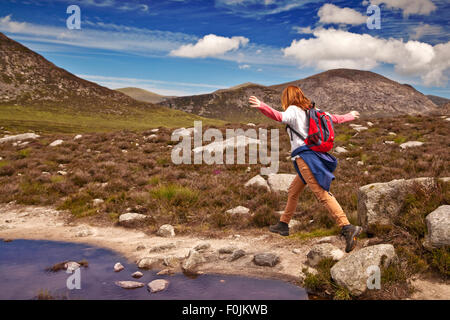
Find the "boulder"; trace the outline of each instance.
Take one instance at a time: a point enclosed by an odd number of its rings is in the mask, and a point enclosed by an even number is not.
[[[357,251],[352,252],[333,266],[330,271],[332,279],[339,285],[348,289],[352,295],[358,296],[365,292],[367,288],[367,281],[370,275],[371,268],[376,267],[380,268],[387,267],[392,263],[396,263],[397,259],[394,247],[390,244],[380,244],[363,248]]]
[[[232,209],[226,211],[227,214],[235,215],[236,214],[240,215],[244,215],[249,213],[250,209],[247,208],[242,206],[239,206]]]
[[[157,233],[158,236],[165,237],[174,237],[175,235],[174,227],[172,225],[166,224],[160,227]]]
[[[156,279],[158,280],[154,280],[149,283],[148,282],[148,287],[151,293],[154,293],[159,292],[164,290],[168,287],[169,283],[170,282],[164,279]]]
[[[307,255],[308,263],[309,265],[314,267],[318,265],[318,264],[322,259],[326,259],[328,258],[337,261],[341,260],[345,255],[343,251],[333,245],[329,243],[320,243],[322,244],[317,244],[313,246]]]
[[[407,142],[400,144],[400,146],[402,149],[406,149],[412,147],[418,147],[423,145],[425,143],[418,141],[410,141],[408,142]]]
[[[206,262],[207,260],[203,255],[203,254],[197,251],[192,249],[193,250],[190,250],[188,255],[182,264],[182,268],[184,272],[191,273],[193,274],[196,273],[197,269],[198,266]]]
[[[114,270],[115,272],[119,272],[123,270],[124,270],[124,266],[119,262],[114,265]]]
[[[433,178],[417,178],[408,180],[403,179],[395,180],[385,183],[373,183],[359,188],[357,208],[359,222],[364,228],[368,228],[373,224],[386,225],[391,224],[392,220],[396,217],[401,209],[408,194],[412,192],[415,184],[427,189],[433,187],[436,183]]]
[[[427,239],[430,245],[435,248],[446,246],[450,246],[450,205],[443,205],[427,215],[426,220],[428,232]]]
[[[115,284],[120,287],[126,289],[134,289],[144,287],[144,283],[133,281],[116,281]]]
[[[32,139],[36,139],[40,137],[39,135],[32,133],[23,133],[25,134],[13,135],[7,135],[2,138],[0,138],[0,143],[13,142],[27,140]]]
[[[280,191],[287,192],[290,185],[294,179],[296,175],[292,174],[270,174],[268,177],[268,183],[272,191],[278,192]]]
[[[63,140],[56,140],[49,144],[50,147],[55,147],[60,145],[63,144]]]
[[[170,255],[163,258],[163,265],[167,267],[174,268],[180,265],[180,263],[184,258],[184,256]]]
[[[119,216],[119,224],[126,227],[130,227],[135,225],[148,219],[148,216],[141,214],[135,213],[129,212],[131,213],[126,213]]]
[[[254,255],[253,261],[256,265],[261,266],[265,266],[274,267],[280,260],[279,256],[276,255],[271,253],[262,253]]]
[[[137,263],[137,264],[140,269],[152,269],[160,265],[162,261],[162,259],[154,257],[143,257],[145,258],[141,258]]]
[[[269,192],[270,188],[267,182],[262,176],[258,175],[251,179],[244,185],[245,187],[252,186],[260,186],[266,188]]]

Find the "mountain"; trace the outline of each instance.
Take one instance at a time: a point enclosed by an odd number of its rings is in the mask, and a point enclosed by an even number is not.
[[[450,99],[433,95],[427,95],[428,98],[434,103],[438,106],[441,106],[445,104],[450,102]]]
[[[158,103],[170,98],[175,98],[172,96],[166,96],[160,95],[150,91],[138,88],[130,87],[126,87],[128,88],[123,88],[117,89],[115,90],[125,94],[130,97],[138,101],[140,101],[150,103]]]
[[[248,97],[254,95],[273,107],[279,107],[281,94],[284,88],[290,85],[299,86],[309,98],[316,102],[319,108],[336,113],[345,113],[352,110],[358,110],[362,115],[381,116],[386,116],[404,114],[416,114],[426,111],[435,112],[438,108],[430,99],[409,85],[404,85],[372,72],[349,69],[334,69],[314,75],[304,79],[271,86],[265,86],[254,84],[240,85],[237,89],[233,88],[217,91],[209,94],[169,99],[160,104],[207,117],[212,117],[229,120],[251,121],[255,117],[258,121],[262,118],[257,111],[248,109]]]
[[[141,107],[150,107],[150,105],[139,102],[122,93],[101,86],[95,83],[84,80],[55,65],[36,53],[17,42],[0,33],[0,105],[28,105],[54,107],[83,111],[119,114],[123,113],[130,108]]]

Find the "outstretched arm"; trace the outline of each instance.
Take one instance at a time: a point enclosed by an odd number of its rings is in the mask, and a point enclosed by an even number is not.
[[[262,102],[257,98],[253,96],[249,98],[250,106],[258,109],[266,116],[276,121],[281,122],[282,120],[282,113],[272,108],[263,102]]]
[[[331,118],[333,122],[339,124],[339,123],[343,123],[355,120],[355,119],[359,118],[360,115],[358,111],[351,111],[351,112],[344,115],[334,115],[330,114]]]

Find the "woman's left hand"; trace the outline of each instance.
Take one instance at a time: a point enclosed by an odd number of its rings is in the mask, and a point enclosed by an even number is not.
[[[360,113],[357,111],[352,111],[349,113],[353,115],[355,119],[358,119],[360,117]]]

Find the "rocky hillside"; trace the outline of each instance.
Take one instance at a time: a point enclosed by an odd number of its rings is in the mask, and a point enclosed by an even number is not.
[[[160,105],[184,111],[211,118],[216,118],[231,121],[266,121],[265,117],[261,115],[259,111],[248,108],[248,100],[249,96],[254,95],[259,97],[267,103],[273,106],[279,106],[280,96],[276,90],[257,84],[244,84],[228,89],[222,89],[209,94],[173,98],[160,103]]]
[[[438,106],[441,106],[445,104],[450,102],[450,99],[433,95],[427,95],[428,98],[434,103]]]
[[[115,90],[127,95],[135,100],[150,103],[158,103],[170,98],[174,98],[171,96],[165,96],[146,90],[138,88],[130,87],[126,87],[128,88],[123,88],[117,89]]]
[[[208,117],[218,117],[229,120],[239,119],[244,120],[249,120],[253,117],[262,118],[257,112],[248,109],[248,96],[255,95],[270,105],[280,107],[280,95],[283,89],[289,85],[299,85],[307,95],[317,103],[319,107],[332,112],[341,113],[353,110],[358,110],[364,115],[388,116],[402,114],[418,114],[425,111],[436,111],[437,107],[430,99],[410,86],[398,83],[373,72],[345,69],[334,69],[300,80],[267,87],[255,84],[244,84],[228,90],[220,90],[210,94],[170,99],[161,104]]]
[[[122,93],[109,89],[77,77],[63,69],[56,66],[43,57],[15,41],[0,33],[0,104],[7,105],[33,105],[72,108],[77,110],[113,113],[120,113],[131,107],[148,107],[148,105],[138,102]]]

